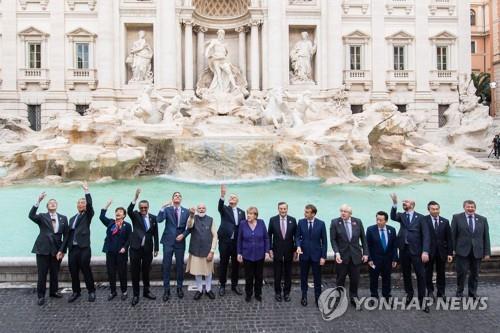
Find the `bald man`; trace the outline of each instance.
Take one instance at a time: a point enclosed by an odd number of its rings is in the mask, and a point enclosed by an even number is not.
[[[239,200],[238,196],[232,193],[229,197],[228,205],[224,205],[226,192],[227,190],[225,185],[221,185],[220,198],[218,204],[218,208],[221,218],[221,222],[217,233],[219,241],[220,265],[219,283],[220,282],[219,296],[225,296],[225,287],[227,279],[227,270],[230,258],[231,260],[231,289],[238,295],[242,295],[242,291],[238,286],[238,276],[239,265],[237,259],[237,248],[236,246],[239,222],[246,219],[245,212],[241,209],[237,207]]]
[[[417,278],[418,297],[422,310],[429,313],[429,307],[423,303],[426,289],[424,264],[429,261],[430,241],[431,241],[429,229],[423,215],[415,212],[415,201],[410,199],[405,199],[402,204],[403,212],[397,212],[398,199],[395,193],[390,195],[393,202],[391,210],[390,216],[393,221],[400,223],[400,227],[398,235],[398,244],[400,260],[403,275],[405,291],[407,295],[406,303],[409,304],[414,294],[412,283],[411,269],[412,265]]]

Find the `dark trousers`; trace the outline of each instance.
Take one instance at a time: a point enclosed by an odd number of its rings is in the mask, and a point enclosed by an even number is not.
[[[264,259],[255,261],[244,260],[245,287],[245,292],[247,296],[251,296],[254,292],[257,298],[262,295],[263,275],[263,271]]]
[[[127,270],[128,254],[126,253],[121,254],[117,253],[108,252],[106,255],[106,263],[108,278],[110,286],[111,293],[116,293],[116,275],[118,275],[120,282],[120,288],[122,293],[127,292]]]
[[[437,296],[439,297],[445,295],[445,272],[446,258],[444,261],[439,255],[435,255],[429,257],[429,262],[425,264],[426,278],[426,285],[428,293],[434,293],[434,288],[432,280],[433,276],[434,266],[436,271],[436,280]]]
[[[344,287],[345,285],[345,281],[348,274],[349,277],[349,294],[350,298],[357,297],[358,295],[358,289],[359,283],[360,273],[359,269],[360,265],[355,265],[351,260],[347,263],[336,264],[337,277],[336,280],[336,285]]]
[[[275,258],[273,262],[274,278],[274,286],[276,294],[280,295],[282,290],[282,282],[282,276],[284,281],[283,295],[289,295],[291,290],[291,277],[292,259],[288,260],[281,258]]]
[[[302,297],[306,297],[308,289],[308,279],[309,269],[312,268],[313,277],[314,285],[314,289],[315,299],[318,300],[321,293],[321,270],[319,262],[315,262],[309,259],[310,260],[299,260],[300,265],[301,287]]]
[[[175,255],[176,265],[176,276],[177,288],[183,288],[184,270],[184,257],[185,249],[181,249],[177,248],[163,246],[163,260],[162,265],[163,285],[165,289],[170,289],[170,275],[173,255]]]
[[[374,261],[375,269],[369,268],[370,286],[370,291],[371,297],[378,297],[378,284],[379,276],[383,277],[382,278],[382,297],[391,297],[391,280],[392,262],[391,257],[383,261]]]
[[[58,275],[60,267],[60,261],[55,258],[57,257],[50,255],[43,255],[37,254],[36,257],[37,269],[38,273],[37,292],[39,298],[45,297],[46,289],[47,274],[50,272],[50,287],[49,294],[55,294],[58,290]]]
[[[81,248],[78,246],[73,246],[69,252],[68,259],[68,263],[71,277],[72,281],[72,289],[74,293],[81,293],[79,272],[81,271],[83,274],[86,286],[88,292],[95,292],[95,286],[92,272],[90,266],[91,255],[91,251],[90,247]]]
[[[403,275],[404,285],[405,291],[408,297],[413,297],[414,293],[412,282],[412,265],[415,272],[417,281],[418,294],[418,298],[421,302],[425,296],[426,285],[425,284],[425,270],[424,265],[421,260],[421,255],[411,255],[408,244],[401,249],[400,254],[400,261]]]
[[[219,241],[220,264],[219,281],[221,286],[225,286],[227,279],[227,271],[230,258],[231,260],[231,286],[233,287],[237,286],[238,282],[239,272],[239,264],[237,260],[237,255],[236,240]]]
[[[149,293],[150,287],[150,274],[151,266],[153,255],[152,251],[145,251],[143,246],[142,248],[136,249],[130,248],[130,256],[131,266],[130,264],[132,282],[133,290],[133,296],[139,297],[140,291],[140,285],[141,273],[142,271],[143,290],[143,294]]]
[[[479,272],[480,267],[481,259],[476,259],[473,254],[472,249],[467,257],[457,255],[456,258],[457,285],[457,294],[463,294],[466,277],[469,270],[468,287],[468,296],[477,296],[477,291]]]

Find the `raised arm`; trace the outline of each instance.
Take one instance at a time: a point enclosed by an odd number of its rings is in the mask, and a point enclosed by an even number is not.
[[[83,190],[84,190],[86,202],[86,213],[90,216],[89,221],[90,224],[91,220],[95,213],[93,208],[92,199],[89,190],[88,185],[86,181],[84,181],[82,185]]]
[[[220,192],[221,192],[218,204],[218,210],[221,215],[221,218],[224,213],[224,200],[226,192],[226,186],[223,184],[221,184],[221,187]]]
[[[40,224],[41,220],[41,218],[39,214],[37,214],[37,210],[41,201],[46,197],[46,193],[44,192],[42,192],[38,197],[36,201],[34,206],[30,209],[29,215],[29,219],[30,219],[37,224]]]
[[[99,218],[102,223],[103,223],[105,227],[107,227],[114,222],[110,219],[106,217],[106,214],[107,210],[111,204],[112,202],[112,200],[110,198],[103,209],[102,207]]]
[[[393,192],[390,196],[392,200],[393,204],[391,208],[390,216],[391,220],[401,223],[402,222],[401,218],[399,214],[397,214],[397,209],[398,199],[396,194],[394,193]]]

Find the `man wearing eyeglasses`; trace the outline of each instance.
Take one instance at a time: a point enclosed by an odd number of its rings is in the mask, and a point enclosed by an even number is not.
[[[133,229],[130,238],[130,248],[131,276],[133,288],[133,296],[131,304],[135,306],[139,301],[141,272],[143,283],[143,297],[153,300],[157,297],[150,292],[150,274],[152,259],[158,255],[159,248],[158,239],[158,228],[156,216],[149,213],[149,202],[146,200],[139,201],[139,211],[133,210],[141,192],[141,189],[137,189],[133,200],[128,207],[127,212],[132,221]]]
[[[54,199],[50,199],[47,204],[47,213],[37,214],[37,210],[41,202],[46,197],[46,193],[42,192],[39,196],[35,204],[31,209],[29,213],[29,218],[39,226],[39,234],[31,252],[36,254],[36,259],[38,274],[37,292],[38,296],[38,305],[43,305],[45,300],[47,273],[50,273],[50,291],[49,296],[53,298],[61,298],[62,296],[58,291],[58,275],[61,261],[64,255],[63,241],[68,235],[68,224],[67,217],[56,212],[59,203]]]

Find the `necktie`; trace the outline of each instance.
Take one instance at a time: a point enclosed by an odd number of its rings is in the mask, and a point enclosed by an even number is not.
[[[147,233],[148,230],[148,225],[146,220],[146,216],[142,216],[143,219],[144,229]]]
[[[436,216],[434,219],[434,225],[436,232],[437,230],[439,225],[438,220],[438,219]]]
[[[410,214],[408,213],[404,214],[406,215],[406,220],[407,218],[408,223],[411,223],[410,216]]]
[[[387,246],[387,242],[385,234],[384,229],[380,229],[380,237],[382,245],[382,246],[385,253]]]
[[[53,227],[53,231],[56,232],[56,225],[57,227],[56,223],[56,219],[55,218],[51,218],[52,225]]]
[[[77,214],[74,220],[72,227],[73,231],[76,227],[77,221],[79,220],[80,216],[80,214]]]
[[[175,220],[177,227],[179,224],[179,217],[178,215],[179,209],[177,206],[174,210],[175,214]]]
[[[282,218],[281,221],[281,231],[283,239],[285,239],[286,231],[286,219]]]
[[[233,216],[235,221],[235,225],[238,226],[239,222],[238,216],[238,212],[237,208],[233,208]]]
[[[308,230],[310,239],[312,236],[312,228],[313,226],[312,221],[308,221],[309,225]]]
[[[344,224],[346,231],[347,236],[350,242],[351,239],[351,232],[349,226],[350,225],[349,221],[344,221]]]
[[[472,215],[468,215],[468,223],[470,232],[472,233],[474,232],[473,217]]]

